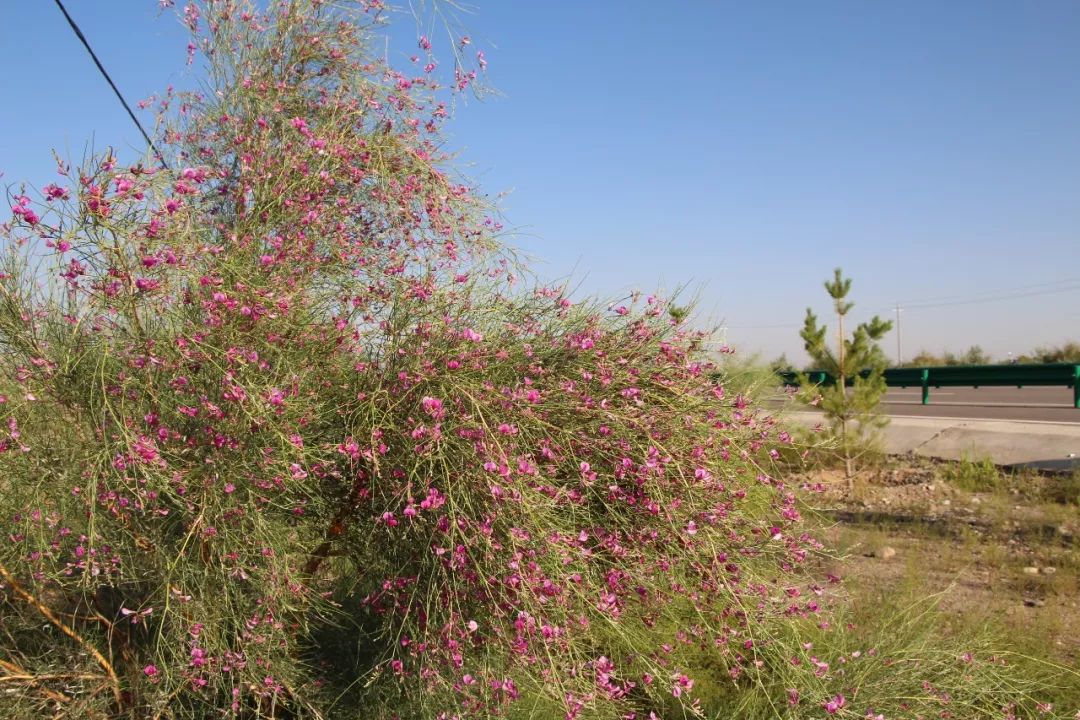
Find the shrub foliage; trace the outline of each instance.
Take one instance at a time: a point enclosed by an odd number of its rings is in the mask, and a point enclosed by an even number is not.
[[[770,455],[788,437],[715,382],[698,334],[669,314],[664,298],[641,298],[613,310],[537,284],[515,264],[483,199],[445,165],[439,133],[450,99],[477,80],[460,38],[448,87],[441,87],[426,37],[409,72],[397,72],[375,58],[383,10],[375,0],[350,6],[298,0],[259,10],[253,3],[208,1],[180,12],[206,65],[206,91],[163,99],[163,160],[126,164],[108,153],[73,169],[61,161],[56,184],[14,193],[0,284],[0,523],[0,673],[3,717],[242,718],[685,717],[730,707],[754,714],[795,716],[941,706],[940,678],[1008,676],[994,661],[970,664],[935,654],[913,678],[885,672],[876,697],[803,641],[800,628],[826,632],[823,591],[802,568],[820,547],[802,528],[793,492],[767,471]],[[1002,711],[1001,686],[956,683],[958,716]],[[840,660],[877,669],[909,658],[859,653]],[[1004,704],[1018,712],[1029,706],[1025,689],[1013,684]]]

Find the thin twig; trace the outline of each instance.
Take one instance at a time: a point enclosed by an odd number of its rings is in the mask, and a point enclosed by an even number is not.
[[[23,588],[4,566],[0,563],[0,577],[10,586],[12,590],[62,632],[74,640],[88,652],[103,669],[108,677],[114,699],[118,707],[122,707],[123,702],[119,679],[112,665],[99,650],[81,636],[72,628],[63,622],[47,607],[38,601],[33,595]]]
[[[25,672],[21,674],[15,674],[0,676],[0,682],[30,681],[36,683],[51,680],[102,680],[103,676],[92,673],[62,673],[54,674],[36,675]],[[67,702],[67,697],[60,696]]]
[[[350,493],[344,504],[335,516],[325,534],[323,542],[311,554],[309,559],[304,568],[304,575],[312,579],[326,558],[330,556],[334,543],[347,529],[354,513],[359,505],[364,482],[369,479],[369,475],[365,467],[357,468]]]
[[[0,682],[11,680],[19,680],[37,684],[47,679],[67,678],[74,677],[70,675],[58,675],[36,676],[31,674],[24,669],[12,663],[0,659],[0,667],[12,674],[0,678]],[[40,691],[49,698],[58,703],[64,703],[71,702],[69,698],[46,687],[39,687]],[[98,676],[88,676],[91,677],[100,677]]]

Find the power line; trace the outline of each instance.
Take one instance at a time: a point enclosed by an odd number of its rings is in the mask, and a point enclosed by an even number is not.
[[[1080,284],[1080,278],[1064,278],[1058,280],[999,289],[970,295],[962,295],[934,296],[918,300],[913,300],[909,303],[901,301],[898,303],[904,306],[935,306],[939,304],[948,304],[952,302],[965,302],[978,301],[984,298],[995,298],[1003,294],[1010,296],[1015,293],[1046,288],[1050,288],[1067,290],[1072,288],[1061,288],[1062,285],[1073,285]]]
[[[953,306],[976,304],[1070,292],[1080,291],[1080,278],[1016,287],[1006,294],[991,296],[976,296],[966,299],[947,302],[917,303],[898,303],[892,307],[888,308],[888,312],[896,313],[897,317],[896,327],[899,335],[899,312],[910,309],[924,309]],[[777,323],[779,324],[728,325],[727,329],[740,330],[788,329],[804,326],[799,323]],[[1056,287],[1043,290],[1034,290],[1030,292],[1015,292],[1027,288],[1038,288],[1064,284],[1074,283],[1066,287]],[[898,354],[900,348],[898,343]]]
[[[779,324],[749,325],[732,325],[726,326],[730,329],[785,329],[804,326],[800,323],[783,323]]]
[[[905,309],[915,309],[977,304],[1030,297],[1077,291],[1080,290],[1080,284],[1068,287],[1061,287],[1047,290],[1017,293],[986,297],[979,297],[971,299],[936,303],[916,303],[901,305]]]
[[[972,296],[956,295],[940,296],[925,298],[917,303],[913,302],[912,304],[925,304],[961,300],[976,299],[985,296],[995,295],[998,292],[1010,293],[1064,285],[1069,285],[1080,283],[1080,278],[1066,278],[1058,280],[1019,286],[1015,286],[1010,288],[1000,289],[996,292],[989,292],[979,293]],[[907,305],[907,303],[900,302],[901,305]]]
[[[139,130],[159,161],[165,169],[169,168],[163,157],[156,147],[148,134],[133,112],[131,108],[97,57],[83,33],[64,6],[61,0],[54,0],[75,34],[87,51],[100,72],[112,89],[129,116]]]

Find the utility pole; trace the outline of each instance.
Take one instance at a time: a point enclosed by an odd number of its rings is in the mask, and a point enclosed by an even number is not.
[[[901,323],[900,321],[902,309],[899,303],[897,303],[894,309],[896,317],[896,328],[897,350],[897,367],[902,366],[903,362],[902,350],[901,327]]]

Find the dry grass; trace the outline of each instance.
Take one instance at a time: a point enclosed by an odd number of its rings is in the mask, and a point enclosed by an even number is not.
[[[845,492],[842,471],[819,468],[805,479],[825,485],[825,492],[807,497],[831,524],[824,539],[847,556],[824,569],[844,575],[846,592],[856,608],[880,607],[907,598],[938,594],[946,632],[958,635],[988,630],[999,636],[1006,647],[1028,658],[1035,673],[1049,661],[1080,672],[1080,554],[1077,550],[1080,510],[1075,498],[1080,476],[1048,476],[1030,472],[1012,473],[981,463],[945,463],[893,459],[861,475],[852,492]],[[1080,710],[1080,682],[1066,671],[1058,671],[1059,687],[1053,699],[1059,709]]]

